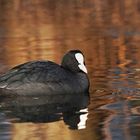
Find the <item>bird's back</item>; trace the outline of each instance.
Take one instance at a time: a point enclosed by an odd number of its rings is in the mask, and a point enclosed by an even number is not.
[[[38,90],[44,89],[42,88],[44,87],[48,87],[45,85],[48,85],[50,87],[52,83],[60,86],[63,82],[64,81],[68,81],[71,79],[68,79],[67,75],[68,73],[60,66],[50,61],[34,61],[32,62],[28,62],[17,66],[10,70],[6,73],[0,77],[0,88],[7,89],[23,89],[25,90],[27,88],[37,89],[36,86],[38,86]]]

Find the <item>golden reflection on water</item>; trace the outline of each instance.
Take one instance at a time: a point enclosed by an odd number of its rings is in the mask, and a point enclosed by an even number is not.
[[[53,124],[54,123],[42,124],[26,123],[20,124],[16,123],[13,127],[13,131],[16,132],[16,135],[13,135],[12,139],[15,140],[20,140],[18,139],[25,140],[29,140],[27,139],[34,140],[48,140],[46,139],[56,140],[56,135],[58,140],[72,140],[77,138],[78,139],[83,140],[87,138],[92,139],[96,136],[94,136],[94,132],[89,133],[88,134],[86,130],[82,130],[78,132],[74,131],[70,131],[67,126],[62,122],[64,121],[60,121]],[[82,132],[82,136],[81,134]]]
[[[60,63],[63,55],[70,49],[79,49],[84,52],[89,73],[90,83],[91,103],[89,107],[89,112],[87,126],[85,130],[75,131],[69,130],[67,126],[61,121],[53,123],[36,124],[32,123],[12,123],[13,140],[41,140],[50,139],[48,140],[59,139],[71,140],[76,139],[84,140],[86,139],[90,140],[103,139],[104,137],[102,126],[99,124],[104,121],[106,117],[113,113],[112,111],[102,110],[95,110],[99,107],[120,100],[112,97],[112,92],[113,90],[123,89],[123,87],[140,87],[139,80],[140,73],[138,72],[129,73],[131,77],[129,78],[127,71],[129,69],[138,70],[140,66],[139,58],[140,56],[140,50],[139,46],[140,42],[140,16],[139,1],[129,0],[116,1],[112,0],[103,1],[95,0],[90,0],[86,1],[82,0],[77,0],[73,1],[69,0],[41,0],[32,0],[28,1],[24,0],[18,0],[12,1],[4,0],[0,0],[0,54],[1,73],[18,64],[31,60],[46,59]],[[108,135],[110,139],[113,138],[111,130],[105,135]],[[128,99],[130,95],[121,95]],[[137,83],[133,85],[129,84],[132,81]],[[109,126],[110,120],[106,126],[105,127]],[[115,68],[119,68],[118,72]],[[118,75],[114,72],[120,73]]]

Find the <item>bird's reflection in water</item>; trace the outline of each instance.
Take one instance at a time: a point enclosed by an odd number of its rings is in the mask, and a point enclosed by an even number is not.
[[[82,129],[86,128],[86,123],[88,112],[87,105],[88,107],[89,101],[89,93],[81,93],[83,94],[79,94],[65,95],[66,94],[61,95],[43,96],[28,96],[9,97],[11,98],[4,97],[1,101],[1,111],[3,111],[8,119],[12,122],[26,122],[43,123],[56,122],[54,121],[64,120],[65,124],[69,126],[70,129]]]

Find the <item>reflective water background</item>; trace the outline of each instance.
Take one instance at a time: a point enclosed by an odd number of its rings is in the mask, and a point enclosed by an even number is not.
[[[48,106],[47,97],[42,99],[36,98],[28,100],[26,99],[1,99],[0,112],[0,140],[53,140],[112,140],[140,140],[140,64],[140,46],[139,48],[140,40],[140,2],[137,0],[120,0],[116,1],[112,0],[57,0],[32,0],[28,1],[24,0],[16,0],[12,1],[6,0],[0,0],[0,72],[3,73],[12,67],[21,63],[32,60],[45,59],[60,63],[63,55],[70,49],[80,49],[85,54],[90,82],[90,103],[88,106],[88,98],[76,97],[74,98],[82,102],[82,108],[81,105],[73,111],[73,104],[69,101],[75,97],[66,97],[67,101],[60,104],[52,96],[51,101],[55,101]],[[85,123],[82,128],[78,130],[78,125],[81,115],[85,115]],[[80,113],[80,109],[84,108],[86,109]]]

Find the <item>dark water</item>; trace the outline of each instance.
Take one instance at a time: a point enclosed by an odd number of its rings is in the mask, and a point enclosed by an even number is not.
[[[46,59],[60,63],[63,55],[70,49],[80,49],[85,54],[88,71],[88,75],[90,80],[90,99],[87,95],[71,97],[73,96],[46,97],[26,98],[6,99],[0,98],[0,140],[75,140],[140,140],[140,51],[140,2],[137,0],[87,0],[40,0],[17,0],[13,1],[5,0],[0,0],[0,72],[3,73],[13,66],[27,61],[41,59]]]

